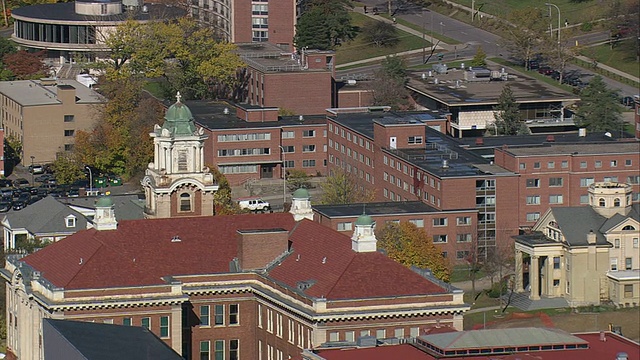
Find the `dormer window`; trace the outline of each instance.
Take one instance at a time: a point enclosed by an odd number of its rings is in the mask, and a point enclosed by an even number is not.
[[[65,218],[65,223],[67,228],[75,228],[76,226],[76,217],[72,215],[70,215]]]
[[[192,205],[191,200],[192,202],[192,196],[188,193],[182,193],[181,195],[180,193],[179,206],[179,211],[182,212],[191,212],[192,210]]]
[[[614,201],[614,206],[616,207],[620,207],[621,203],[620,204],[620,200],[619,198],[615,198]]]

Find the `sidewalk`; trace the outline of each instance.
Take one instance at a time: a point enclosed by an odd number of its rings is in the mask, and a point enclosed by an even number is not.
[[[596,65],[597,67],[609,72],[628,79],[634,81],[638,83],[640,83],[640,78],[634,76],[619,70],[598,62]],[[594,63],[594,60],[589,58],[588,57],[579,55],[580,56],[574,56],[578,59],[586,62],[590,64]]]

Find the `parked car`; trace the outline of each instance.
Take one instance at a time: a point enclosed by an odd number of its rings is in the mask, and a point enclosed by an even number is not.
[[[27,205],[27,202],[23,200],[15,200],[14,202],[13,200],[12,208],[17,211],[24,209]]]
[[[35,175],[38,174],[43,174],[45,171],[45,169],[43,165],[30,165],[28,168],[29,172]]]
[[[13,196],[14,189],[10,188],[4,188],[0,189],[0,196],[4,198],[6,197],[10,198],[14,197]]]
[[[12,208],[12,204],[10,201],[6,201],[3,199],[0,203],[0,212],[7,212]]]
[[[10,179],[0,179],[0,186],[1,188],[12,187],[13,185],[13,181]]]
[[[69,190],[68,195],[70,197],[79,197],[79,190],[80,189],[73,187]]]
[[[260,211],[262,212],[269,211],[271,208],[270,204],[258,197],[252,197],[250,198],[243,198],[238,200],[238,203],[241,209],[247,209],[256,212]]]
[[[55,177],[51,174],[44,174],[34,178],[35,181],[38,182],[42,183],[46,183],[53,179],[54,181],[55,179]]]
[[[29,186],[29,182],[27,179],[21,178],[19,178],[14,181],[14,187],[18,188],[23,187]]]

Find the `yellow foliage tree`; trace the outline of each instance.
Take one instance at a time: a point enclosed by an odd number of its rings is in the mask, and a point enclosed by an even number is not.
[[[403,222],[399,224],[390,222],[376,232],[379,247],[385,250],[388,256],[392,259],[408,267],[413,266],[430,269],[435,277],[441,280],[449,282],[450,278],[450,268],[448,263],[439,250],[435,245],[424,229],[418,228],[415,224],[407,222]]]

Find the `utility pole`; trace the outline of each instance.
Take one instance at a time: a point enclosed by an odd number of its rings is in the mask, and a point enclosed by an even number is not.
[[[471,22],[475,21],[474,20],[475,12],[475,0],[472,0],[471,11]]]

